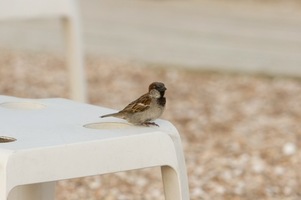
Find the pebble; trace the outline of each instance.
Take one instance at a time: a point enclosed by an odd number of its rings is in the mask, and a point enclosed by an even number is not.
[[[282,149],[283,154],[287,156],[290,156],[296,153],[297,149],[296,145],[293,143],[289,142],[285,144],[284,145]]]

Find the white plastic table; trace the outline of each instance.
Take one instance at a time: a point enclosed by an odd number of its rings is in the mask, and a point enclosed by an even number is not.
[[[169,200],[189,200],[188,184],[185,164],[180,137],[174,126],[167,121],[161,120],[156,121],[161,127],[139,127],[131,125],[119,119],[111,118],[102,119],[98,116],[113,111],[106,108],[76,102],[64,99],[24,99],[6,96],[0,96],[0,117],[1,121],[0,130],[0,200],[14,200],[18,199],[27,200],[53,200],[55,195],[55,181],[59,180],[145,168],[161,166],[165,197]]]

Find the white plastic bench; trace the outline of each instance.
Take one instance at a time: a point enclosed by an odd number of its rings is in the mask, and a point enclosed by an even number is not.
[[[0,0],[0,22],[6,20],[20,20],[36,18],[40,19],[47,18],[51,18],[58,17],[62,21],[66,44],[66,56],[67,64],[69,68],[69,72],[70,98],[79,101],[84,102],[87,100],[86,89],[85,75],[84,66],[81,38],[81,32],[79,15],[76,0]]]
[[[189,200],[189,196],[186,169],[180,137],[174,126],[166,120],[156,120],[160,127],[139,127],[128,124],[120,119],[110,118],[102,119],[98,116],[113,111],[106,108],[79,103],[64,99],[24,99],[6,96],[0,96],[0,117],[1,121],[0,132],[0,200],[53,200],[55,195],[55,181],[80,177],[160,166],[162,170],[162,176],[166,200]]]

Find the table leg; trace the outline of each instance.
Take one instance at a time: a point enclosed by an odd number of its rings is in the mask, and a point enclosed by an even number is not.
[[[172,167],[168,166],[162,166],[161,169],[162,174],[163,182],[165,197],[166,200],[189,200],[189,197],[187,185],[187,180],[184,176],[184,178],[174,170]]]
[[[44,183],[25,185],[15,187],[9,194],[8,199],[9,200],[54,200],[55,198],[55,182],[46,182],[48,183]]]

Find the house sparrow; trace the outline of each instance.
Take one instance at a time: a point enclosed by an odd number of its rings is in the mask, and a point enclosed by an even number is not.
[[[142,125],[147,126],[151,125],[160,126],[155,123],[156,122],[150,122],[160,117],[162,114],[164,110],[166,102],[166,98],[164,96],[166,88],[164,84],[160,82],[154,82],[149,85],[148,93],[145,94],[136,100],[132,102],[128,105],[122,110],[116,113],[109,114],[101,116],[101,118],[108,117],[115,117],[127,120],[129,122],[136,125]]]

